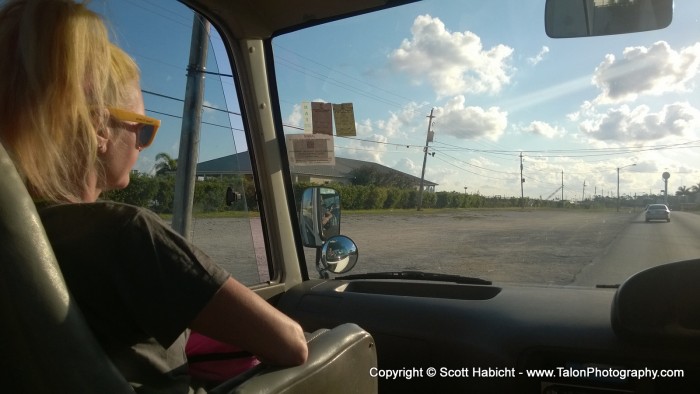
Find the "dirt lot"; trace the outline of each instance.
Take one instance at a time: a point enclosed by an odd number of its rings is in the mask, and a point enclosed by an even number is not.
[[[352,273],[391,270],[420,270],[482,277],[495,281],[536,283],[541,284],[569,284],[580,270],[601,254],[620,232],[637,214],[630,212],[571,210],[464,210],[424,212],[408,211],[386,214],[347,214],[342,217],[341,232],[354,240],[358,244],[360,259]],[[254,257],[250,226],[260,224],[246,219],[196,219],[194,226],[194,241],[245,283],[256,283],[259,278],[254,265],[264,266],[264,262]],[[314,249],[305,249],[310,275],[316,277],[313,261]],[[241,265],[241,261],[252,262]]]

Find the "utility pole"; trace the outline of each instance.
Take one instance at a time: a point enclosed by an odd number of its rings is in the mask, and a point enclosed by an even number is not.
[[[196,168],[198,157],[204,88],[205,87],[204,74],[207,56],[208,46],[209,22],[200,15],[195,13],[193,23],[189,62],[187,69],[187,80],[182,121],[177,170],[175,184],[175,194],[172,224],[174,230],[187,239],[190,239],[190,233],[192,208],[196,178]]]
[[[562,207],[564,207],[565,206],[564,201],[564,172],[562,169],[561,176],[561,197]]]
[[[524,189],[523,185],[525,181],[523,177],[523,155],[521,151],[520,156],[520,168],[521,198],[521,208],[524,209],[525,202],[524,201]]]
[[[585,179],[583,183],[582,198],[581,202],[583,203],[585,199],[585,192],[586,182]]]
[[[617,167],[617,210],[618,213],[620,209],[620,169],[632,166],[636,166],[636,163],[635,163],[620,167]]]
[[[417,205],[417,209],[418,211],[422,210],[422,197],[424,186],[424,179],[427,159],[428,151],[428,145],[433,139],[433,135],[431,131],[434,108],[431,108],[430,116],[429,114],[428,118],[429,118],[428,128],[425,147],[424,148],[424,157],[421,176]]]

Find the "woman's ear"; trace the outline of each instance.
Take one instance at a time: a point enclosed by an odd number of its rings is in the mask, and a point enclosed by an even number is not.
[[[105,154],[107,151],[107,146],[109,139],[105,136],[100,135],[99,131],[97,136],[98,148],[98,154]]]
[[[98,154],[102,154],[106,153],[110,135],[109,122],[110,117],[109,113],[106,109],[95,113],[95,126],[98,148]]]

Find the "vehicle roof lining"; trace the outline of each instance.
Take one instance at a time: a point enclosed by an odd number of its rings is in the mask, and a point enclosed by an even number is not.
[[[232,32],[236,38],[254,38],[265,39],[286,32],[364,13],[414,2],[418,0],[355,0],[343,2],[330,2],[323,0],[299,0],[287,2],[276,0],[180,0],[185,4],[197,10],[210,19],[233,21],[229,26],[233,28]],[[308,13],[308,9],[313,9],[315,13]]]

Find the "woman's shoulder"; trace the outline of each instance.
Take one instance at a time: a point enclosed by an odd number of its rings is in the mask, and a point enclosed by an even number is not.
[[[105,225],[126,224],[132,222],[152,222],[163,223],[160,217],[156,214],[148,209],[128,204],[110,201],[98,201],[89,203],[49,204],[37,203],[37,208],[42,219],[56,218],[68,221],[72,220],[87,221],[98,221]]]

